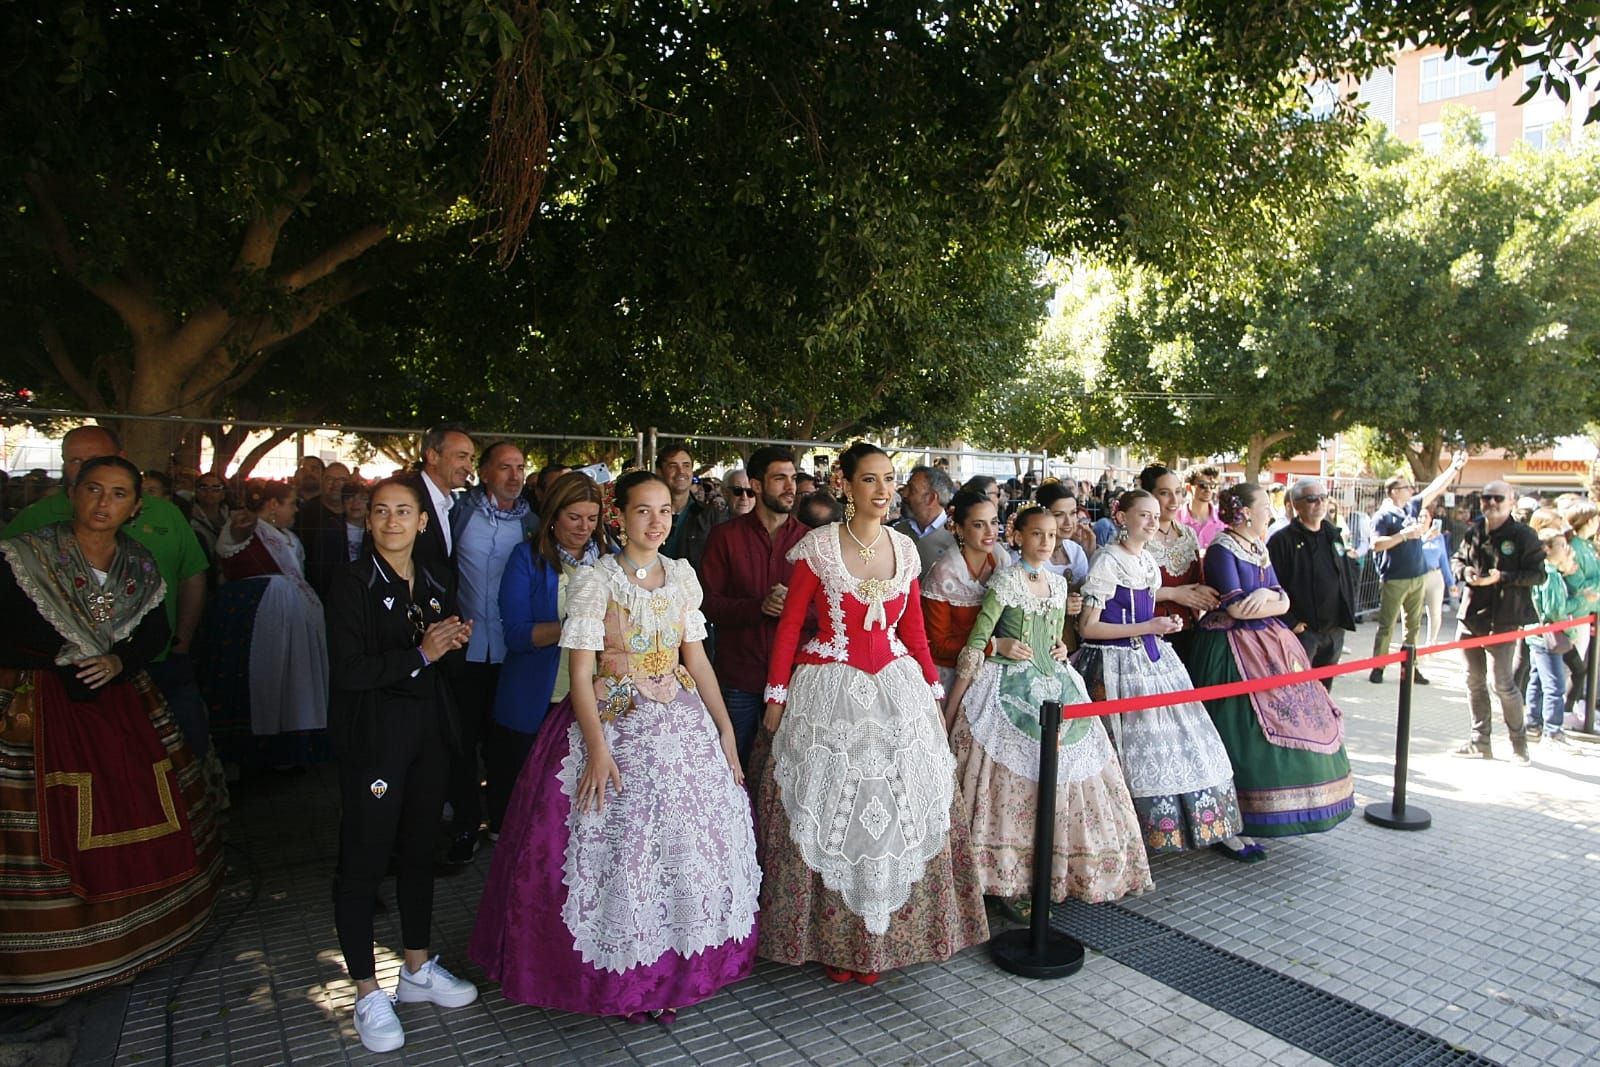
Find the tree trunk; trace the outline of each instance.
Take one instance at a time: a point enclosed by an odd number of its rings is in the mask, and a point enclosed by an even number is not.
[[[209,424],[207,432],[212,441],[213,453],[210,471],[224,476],[227,469],[247,440],[250,432],[247,427],[235,426],[224,429],[221,424]]]
[[[1251,434],[1247,442],[1245,457],[1245,482],[1255,482],[1259,479],[1264,457],[1270,449],[1291,436],[1291,431],[1274,431],[1270,433],[1255,432]]]
[[[1413,478],[1417,485],[1423,486],[1433,481],[1440,472],[1441,466],[1440,461],[1444,448],[1444,441],[1442,435],[1437,435],[1433,438],[1414,448],[1408,444],[1405,448],[1405,454],[1412,471]]]
[[[240,463],[234,477],[239,478],[247,478],[260,461],[277,446],[287,440],[298,431],[291,429],[281,428],[275,430],[263,441],[251,448]]]

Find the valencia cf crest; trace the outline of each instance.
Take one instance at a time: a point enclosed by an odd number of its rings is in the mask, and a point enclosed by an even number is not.
[[[382,799],[388,790],[388,786],[387,782],[380,778],[373,781],[370,786],[370,790],[375,798]]]
[[[429,605],[434,614],[437,615],[442,613],[442,607],[439,600],[436,598],[430,598]]]

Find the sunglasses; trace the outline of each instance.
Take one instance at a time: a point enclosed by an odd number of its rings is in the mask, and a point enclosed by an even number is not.
[[[1296,502],[1310,504],[1319,504],[1324,503],[1328,498],[1324,495],[1307,495],[1297,498]]]
[[[197,491],[223,491],[225,487],[220,484],[201,484],[197,486]]]
[[[1508,499],[1506,495],[1502,494],[1487,493],[1480,495],[1480,500],[1484,503],[1503,503]]]
[[[756,491],[750,488],[740,487],[731,487],[729,490],[733,495],[741,497],[756,497]]]
[[[420,644],[426,632],[426,628],[421,606],[414,602],[407,607],[406,617],[412,628],[412,634],[413,640]]]

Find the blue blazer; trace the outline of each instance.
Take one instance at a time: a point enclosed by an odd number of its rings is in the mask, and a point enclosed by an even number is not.
[[[535,623],[558,621],[557,601],[560,573],[527,542],[514,548],[505,568],[499,592],[499,604],[506,649],[495,699],[494,722],[522,733],[536,733],[546,716],[564,650],[557,644],[539,648],[532,647],[531,636]]]

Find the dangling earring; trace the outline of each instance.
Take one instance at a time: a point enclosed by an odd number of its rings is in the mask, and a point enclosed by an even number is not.
[[[847,496],[844,503],[844,518],[847,523],[852,520],[855,514],[855,506],[852,499]]]
[[[628,545],[629,541],[625,532],[619,531],[617,538],[620,547],[624,548]]]
[[[1129,534],[1127,527],[1118,527],[1114,540],[1119,544],[1125,543]]]

